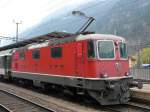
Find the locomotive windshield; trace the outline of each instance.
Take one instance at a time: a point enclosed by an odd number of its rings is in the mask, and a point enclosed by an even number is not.
[[[114,45],[113,41],[98,41],[98,54],[99,58],[106,59],[113,59],[115,55],[114,52]]]
[[[120,57],[123,58],[127,58],[127,53],[126,44],[121,42],[120,42],[119,46],[120,44]]]

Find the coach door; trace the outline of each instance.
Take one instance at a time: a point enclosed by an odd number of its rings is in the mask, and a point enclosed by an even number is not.
[[[76,77],[84,77],[84,60],[83,47],[83,43],[82,42],[78,42],[76,45],[76,58],[75,62],[76,66]]]

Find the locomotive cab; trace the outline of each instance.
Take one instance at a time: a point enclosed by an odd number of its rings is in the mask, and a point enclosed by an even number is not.
[[[103,71],[101,71],[101,76],[102,78],[109,77],[119,77],[126,76],[128,73],[129,68],[128,67],[128,62],[126,50],[126,44],[122,42],[119,42],[111,40],[106,40],[100,41],[102,40],[98,41],[97,42],[97,54],[98,60],[102,60],[101,65],[103,67]]]
[[[117,78],[124,76],[129,76],[129,67],[127,53],[127,49],[126,44],[124,40],[108,39],[103,38],[105,39],[92,40],[88,40],[88,49],[87,47],[88,53],[88,65],[86,70],[87,70],[88,75],[86,75],[86,76],[98,78],[110,78],[119,77]],[[94,65],[94,68],[91,68],[90,64]],[[96,75],[93,75],[94,74]]]

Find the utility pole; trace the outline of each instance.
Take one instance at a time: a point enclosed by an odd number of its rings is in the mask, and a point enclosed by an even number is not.
[[[22,24],[22,21],[17,21],[13,20],[13,21],[16,25],[16,40],[15,38],[17,44],[18,41],[18,28],[19,24]]]
[[[142,49],[141,44],[141,40],[139,38],[137,47],[138,53],[138,58],[137,63],[137,67],[140,68],[142,63],[141,58],[141,47]]]

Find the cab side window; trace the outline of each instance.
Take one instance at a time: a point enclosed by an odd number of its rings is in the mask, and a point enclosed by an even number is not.
[[[95,53],[94,46],[94,42],[92,41],[88,41],[88,58],[95,58]]]

